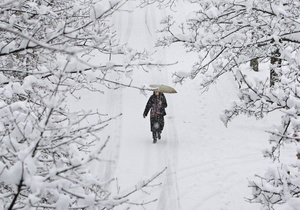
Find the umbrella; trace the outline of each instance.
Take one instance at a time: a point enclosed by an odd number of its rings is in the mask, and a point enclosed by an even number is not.
[[[163,93],[177,93],[177,91],[172,87],[164,85],[150,85],[151,88],[154,88],[149,90],[155,91],[156,90]]]

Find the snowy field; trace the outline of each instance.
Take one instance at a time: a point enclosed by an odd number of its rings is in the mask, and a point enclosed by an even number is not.
[[[152,143],[148,116],[145,120],[142,115],[151,91],[146,97],[136,89],[126,88],[107,91],[105,95],[97,93],[81,96],[80,104],[85,107],[97,108],[102,111],[113,116],[123,113],[121,117],[111,123],[105,132],[110,133],[111,137],[103,158],[104,162],[100,165],[93,165],[94,173],[106,179],[117,177],[117,186],[110,186],[112,191],[122,191],[140,184],[142,180],[146,180],[155,174],[167,168],[155,181],[151,186],[131,196],[132,202],[145,203],[145,205],[135,205],[129,209],[166,210],[257,210],[261,206],[245,202],[246,198],[251,198],[251,190],[248,186],[248,182],[254,175],[263,173],[268,163],[262,156],[262,149],[268,146],[267,140],[268,135],[265,131],[271,123],[272,117],[259,121],[245,117],[239,117],[226,128],[220,119],[222,112],[231,101],[235,99],[236,88],[232,79],[229,75],[210,88],[208,92],[201,94],[198,85],[199,78],[187,81],[183,86],[176,85],[177,94],[166,94],[168,104],[165,126],[161,139],[156,144]],[[165,12],[157,10],[153,6],[143,9],[137,10],[133,13],[121,13],[113,19],[122,43],[126,42],[134,48],[153,50],[159,20]],[[173,46],[172,49],[156,51],[156,56],[163,63],[171,63],[178,60],[178,64],[162,68],[152,68],[147,71],[136,70],[132,76],[135,86],[154,84],[164,84],[173,86],[172,81],[172,73],[176,71],[189,71],[194,59],[190,54],[186,54],[179,46]],[[119,75],[110,75],[110,79],[117,79],[125,83],[129,82],[128,78],[119,78]],[[189,15],[187,11],[181,15]],[[122,209],[127,209],[123,205]]]

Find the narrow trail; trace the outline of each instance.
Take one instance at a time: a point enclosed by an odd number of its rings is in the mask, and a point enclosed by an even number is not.
[[[142,118],[142,113],[146,103],[147,99],[135,90],[127,89],[123,89],[114,94],[110,92],[109,96],[111,101],[108,101],[108,106],[111,109],[116,106],[121,106],[122,108],[113,112],[123,111],[122,121],[115,122],[111,129],[122,129],[122,132],[111,130],[116,133],[112,139],[114,145],[117,151],[110,151],[110,157],[113,161],[108,166],[106,178],[115,174],[118,179],[118,185],[122,188],[119,190],[125,190],[138,183],[141,179],[151,176],[167,167],[166,172],[161,175],[153,184],[159,186],[147,188],[132,196],[132,202],[139,204],[130,208],[136,210],[143,209],[156,210],[180,210],[180,202],[178,194],[177,180],[178,150],[178,136],[176,132],[176,125],[172,97],[171,95],[166,95],[168,101],[167,114],[165,118],[165,128],[162,135],[162,139],[158,140],[157,144],[152,144],[152,136],[150,131],[149,116],[145,119]],[[155,34],[157,29],[159,20],[163,14],[153,6],[142,9],[136,10],[132,13],[121,13],[115,20],[119,34],[123,43],[129,43],[130,46],[153,51],[153,47],[156,39]],[[152,68],[147,73],[140,69],[134,72],[133,79],[141,84],[165,84],[170,85],[168,79],[170,76],[166,69]],[[158,52],[156,56],[162,62],[166,62],[166,55],[163,50]],[[145,206],[142,202],[151,202]],[[129,1],[129,10],[132,9]],[[147,98],[153,93],[149,92]],[[122,81],[126,81],[125,77]]]
[[[165,158],[164,159],[163,164],[168,168],[164,176],[162,188],[159,196],[159,200],[157,210],[180,210],[180,200],[178,194],[177,178],[178,154],[178,136],[176,130],[175,114],[174,110],[173,105],[172,95],[165,94],[168,102],[167,113],[165,117],[165,124],[164,135],[161,141],[165,141],[162,147],[157,149],[158,161],[161,166],[161,157]],[[155,42],[157,38],[156,34],[157,28],[157,20],[162,18],[164,10],[159,10],[159,14],[155,14],[154,7],[148,7],[145,13],[145,19],[146,27],[148,32],[149,40]],[[154,69],[150,72],[152,84],[163,84],[172,86],[169,82],[170,75],[166,68],[158,69]],[[167,62],[167,57],[166,53],[164,49],[157,52],[157,57],[161,60],[162,64]]]

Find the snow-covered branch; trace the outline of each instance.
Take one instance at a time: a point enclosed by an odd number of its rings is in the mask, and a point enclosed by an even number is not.
[[[157,41],[157,46],[167,47],[171,45],[180,43],[184,46],[187,53],[192,52],[198,54],[198,58],[195,62],[190,72],[184,73],[180,72],[174,73],[175,82],[183,83],[188,78],[193,79],[199,76],[201,80],[200,84],[204,91],[219,80],[219,78],[228,73],[235,79],[238,99],[227,107],[220,119],[227,125],[231,120],[240,115],[253,116],[260,119],[274,112],[281,116],[281,120],[268,131],[269,135],[270,149],[263,150],[263,155],[270,158],[274,161],[286,165],[284,169],[278,165],[264,176],[260,176],[260,180],[250,183],[254,198],[248,201],[262,203],[263,209],[272,210],[278,205],[299,206],[299,184],[299,163],[292,165],[290,156],[284,156],[283,149],[286,144],[295,144],[295,149],[299,142],[300,122],[299,72],[300,64],[299,60],[300,48],[299,41],[300,34],[299,30],[300,6],[296,1],[283,2],[278,0],[270,1],[218,1],[190,1],[194,9],[183,23],[177,22],[175,18],[169,16],[162,21],[161,38]],[[294,155],[299,154],[299,148]]]
[[[112,17],[128,0],[91,1],[87,0],[41,1],[12,1],[8,0],[0,2],[0,34],[1,38],[0,45],[0,186],[0,209],[75,209],[110,209],[129,201],[128,195],[118,199],[114,199],[112,193],[105,187],[115,179],[102,180],[90,172],[90,164],[95,161],[101,161],[103,153],[109,141],[109,134],[104,134],[103,130],[112,122],[122,115],[112,116],[93,110],[76,110],[70,108],[68,99],[78,90],[84,89],[104,93],[107,89],[108,83],[141,89],[109,78],[111,73],[125,74],[135,68],[170,64],[156,64],[145,51],[140,52],[130,48],[126,45],[120,45],[116,35],[116,28],[113,24]]]

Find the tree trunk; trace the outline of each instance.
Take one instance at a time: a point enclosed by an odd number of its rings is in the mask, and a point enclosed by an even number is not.
[[[250,63],[250,67],[255,71],[258,72],[259,71],[258,68],[259,67],[258,58],[255,58],[251,59]]]
[[[276,67],[281,67],[282,59],[279,58],[281,54],[279,51],[279,49],[278,49],[272,53],[272,56],[270,62],[272,65],[272,67],[270,71],[270,87],[274,86],[275,82],[278,81],[278,75],[275,70]]]

